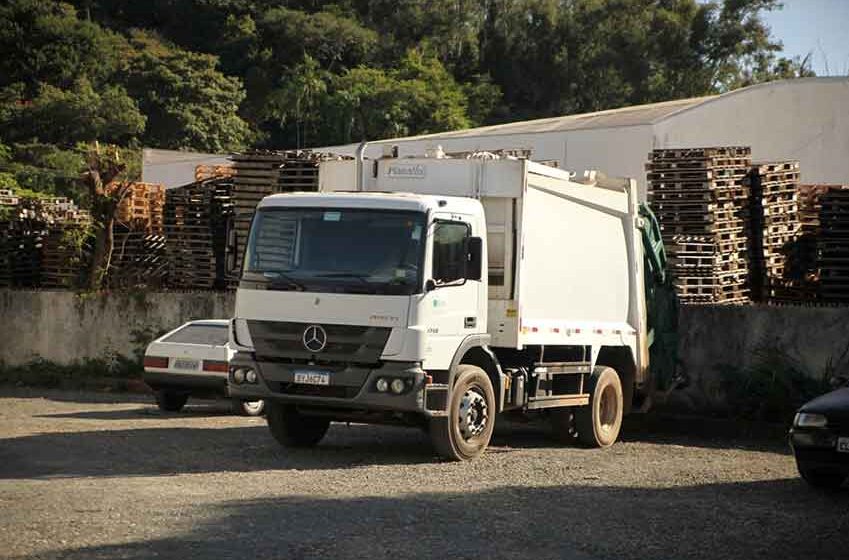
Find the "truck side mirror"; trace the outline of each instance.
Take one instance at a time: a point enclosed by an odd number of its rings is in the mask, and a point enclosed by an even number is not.
[[[237,233],[234,226],[234,221],[231,216],[227,224],[227,230],[225,252],[225,264],[224,268],[226,276],[231,277],[238,276],[239,272],[237,265],[238,249],[238,242]]]
[[[467,255],[465,277],[468,280],[480,281],[482,277],[482,257],[483,243],[481,237],[471,237],[467,239]]]

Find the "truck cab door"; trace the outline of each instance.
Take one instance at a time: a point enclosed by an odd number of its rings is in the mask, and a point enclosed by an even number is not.
[[[426,327],[428,345],[424,367],[432,369],[448,369],[457,349],[465,338],[486,328],[485,317],[479,317],[479,300],[482,281],[466,278],[466,273],[470,244],[473,228],[468,216],[453,214],[437,215],[431,233],[431,256],[425,278],[429,279],[419,307],[420,323]]]

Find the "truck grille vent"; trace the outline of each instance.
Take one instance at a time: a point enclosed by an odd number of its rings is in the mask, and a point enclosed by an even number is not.
[[[320,325],[327,334],[326,346],[319,352],[313,352],[306,348],[303,341],[305,330],[314,323],[263,321],[248,320],[247,323],[257,356],[260,361],[290,361],[294,363],[312,362],[318,364],[372,364],[379,363],[379,359],[386,345],[391,329],[383,327],[340,325]]]

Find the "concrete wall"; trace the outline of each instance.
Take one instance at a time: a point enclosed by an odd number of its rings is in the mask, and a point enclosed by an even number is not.
[[[187,293],[167,292],[138,295],[116,293],[81,297],[70,292],[28,291],[0,291],[0,322],[4,327],[0,342],[0,361],[10,364],[24,363],[38,357],[63,364],[89,357],[102,357],[115,352],[130,356],[138,345],[133,334],[145,331],[150,334],[168,330],[190,319],[227,318],[233,313],[234,293],[199,292]],[[692,382],[689,388],[676,394],[677,399],[692,407],[708,406],[717,396],[717,367],[722,364],[737,364],[744,367],[752,362],[755,352],[770,343],[780,346],[812,376],[819,377],[829,367],[849,365],[849,359],[842,354],[849,348],[849,307],[770,307],[766,306],[716,307],[682,307],[679,330],[680,358]]]
[[[0,338],[0,361],[10,365],[25,363],[39,357],[58,363],[70,363],[83,358],[99,358],[114,353],[130,356],[138,345],[134,338],[143,332],[149,335],[172,329],[190,319],[227,318],[231,316],[235,299],[233,293],[209,292],[170,292],[138,294],[115,293],[80,296],[68,291],[20,291],[0,290],[0,322],[3,326]]]
[[[719,398],[717,368],[724,363],[744,367],[751,365],[758,352],[768,348],[779,348],[798,364],[809,376],[820,379],[827,370],[847,371],[849,358],[849,307],[743,306],[690,306],[682,308],[679,318],[679,351],[684,370],[691,378],[692,384],[680,396],[694,408],[714,405]]]

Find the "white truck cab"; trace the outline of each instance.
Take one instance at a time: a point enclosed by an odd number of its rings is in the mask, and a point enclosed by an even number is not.
[[[268,423],[274,436],[284,445],[315,445],[333,421],[393,422],[427,427],[438,453],[453,459],[471,459],[483,452],[489,442],[496,414],[507,411],[545,411],[564,440],[576,435],[587,444],[606,447],[617,439],[623,415],[649,388],[644,265],[635,182],[594,178],[578,183],[566,172],[519,159],[479,159],[413,158],[377,160],[358,183],[356,161],[326,161],[320,168],[320,192],[271,195],[260,201],[245,250],[230,343],[237,351],[231,363],[231,392],[239,397],[266,399]],[[235,382],[250,377],[255,383]]]

